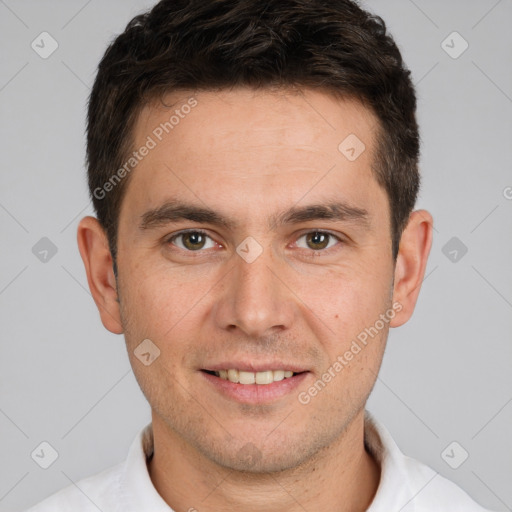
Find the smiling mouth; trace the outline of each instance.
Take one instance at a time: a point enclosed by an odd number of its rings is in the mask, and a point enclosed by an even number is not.
[[[265,385],[284,380],[304,372],[295,373],[289,370],[271,370],[256,372],[252,372],[233,369],[229,369],[227,370],[211,371],[207,370],[203,370],[204,372],[217,377],[223,380],[227,380],[233,383],[237,383],[245,385],[251,385],[256,384]]]

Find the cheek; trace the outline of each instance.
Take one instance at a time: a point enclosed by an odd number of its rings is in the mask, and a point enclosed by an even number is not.
[[[382,266],[366,264],[362,263],[345,268],[339,267],[333,271],[304,275],[296,280],[297,294],[304,303],[303,314],[311,317],[313,313],[317,320],[319,328],[323,330],[322,335],[318,334],[319,339],[331,340],[331,344],[336,346],[356,336],[359,332],[372,325],[379,319],[380,314],[384,313],[390,306],[391,298],[391,282],[392,276],[390,268]]]
[[[125,324],[125,336],[128,343],[136,343],[138,339],[151,338],[162,350],[175,352],[180,349],[176,341],[183,339],[183,331],[189,332],[194,325],[201,321],[198,316],[204,313],[204,300],[209,294],[214,293],[211,280],[196,274],[194,279],[184,278],[181,274],[186,270],[164,268],[160,269],[157,264],[138,270],[128,268],[125,273],[131,277],[122,288],[121,293],[123,320]]]
[[[318,327],[315,336],[322,345],[325,355],[316,383],[311,387],[303,391],[310,397],[322,394],[316,403],[317,410],[328,410],[332,413],[347,414],[348,409],[354,411],[366,401],[375,381],[382,361],[390,323],[394,315],[390,294],[390,287],[370,281],[348,280],[326,286],[326,295],[318,293],[310,298],[310,308],[322,321],[314,320],[309,312],[310,326],[315,322]],[[312,305],[316,301],[318,307]],[[343,284],[343,289],[338,288]]]
[[[184,297],[176,283],[169,280],[157,279],[154,275],[150,275],[140,272],[136,273],[129,268],[124,272],[131,277],[123,281],[120,287],[121,306],[126,340],[132,342],[134,338],[142,336],[157,340],[174,324],[180,316],[181,310],[184,305],[184,300],[176,300],[176,297]]]
[[[157,274],[139,272],[137,279],[133,279],[121,289],[122,318],[125,329],[124,335],[132,368],[139,384],[149,403],[158,410],[177,410],[175,405],[168,403],[168,396],[180,397],[176,402],[185,401],[186,396],[181,396],[183,392],[179,384],[179,374],[182,369],[187,351],[187,346],[183,342],[186,338],[183,334],[187,321],[190,321],[193,304],[197,302],[197,295],[191,290],[183,289],[178,280]],[[150,364],[146,365],[144,361],[144,354],[150,352],[150,357],[156,356]],[[141,349],[143,340],[151,340],[150,344]]]

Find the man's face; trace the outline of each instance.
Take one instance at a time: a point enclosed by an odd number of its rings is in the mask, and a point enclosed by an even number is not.
[[[153,410],[153,420],[200,454],[225,467],[263,471],[291,468],[331,445],[362,410],[374,383],[382,359],[389,323],[376,323],[392,306],[393,268],[388,198],[371,173],[377,119],[356,101],[340,101],[319,92],[307,91],[302,95],[241,90],[198,93],[194,108],[183,108],[190,95],[176,93],[165,99],[172,109],[155,104],[143,110],[135,127],[135,149],[147,144],[149,135],[156,144],[134,169],[121,208],[118,237],[118,288],[123,326],[133,370]],[[282,370],[297,374],[269,384],[242,384],[225,380],[223,370],[245,370],[241,378],[250,380],[256,370],[258,380],[282,378]],[[161,351],[158,358],[146,367],[133,352],[147,338]],[[184,206],[214,212],[223,223],[210,216],[186,218]],[[374,329],[357,353],[352,342],[369,327]],[[178,109],[181,114],[168,133],[158,129]],[[341,205],[333,219],[320,215],[336,202]],[[343,357],[352,348],[353,358]],[[309,390],[320,379],[316,392]],[[330,370],[331,379],[321,377]]]

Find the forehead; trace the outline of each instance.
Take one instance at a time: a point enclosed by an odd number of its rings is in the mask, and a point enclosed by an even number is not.
[[[243,206],[244,202],[269,208],[271,204],[293,203],[307,195],[312,201],[327,193],[339,192],[341,199],[353,202],[362,199],[367,203],[379,188],[371,172],[378,121],[371,111],[355,100],[336,98],[320,91],[274,91],[242,88],[226,91],[175,92],[145,106],[141,111],[134,128],[134,149],[151,146],[132,174],[125,199],[130,196],[131,208],[154,207],[170,194],[183,195],[211,206]]]
[[[256,148],[262,144],[278,144],[282,149],[288,145],[296,149],[302,145],[304,149],[325,150],[338,157],[338,144],[346,135],[353,134],[364,140],[367,150],[373,145],[373,132],[377,130],[378,122],[374,114],[357,100],[349,98],[337,98],[328,93],[314,90],[268,89],[257,90],[242,87],[229,90],[191,92],[183,91],[174,92],[146,104],[140,112],[134,127],[135,146],[144,142],[144,137],[151,134],[160,142],[165,142],[160,139],[179,138],[183,143],[191,142],[190,135],[194,132],[193,143],[197,146],[203,142],[217,142],[215,149],[229,149],[230,139],[244,140],[243,147],[234,146],[230,149],[244,151]]]

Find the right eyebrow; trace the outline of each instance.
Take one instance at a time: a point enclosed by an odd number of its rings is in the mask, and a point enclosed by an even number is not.
[[[200,223],[206,223],[221,226],[228,229],[232,229],[237,225],[232,221],[227,219],[215,211],[205,207],[201,207],[176,201],[168,201],[158,207],[150,210],[141,215],[140,230],[147,230],[159,227],[171,222],[183,220],[188,220]]]

